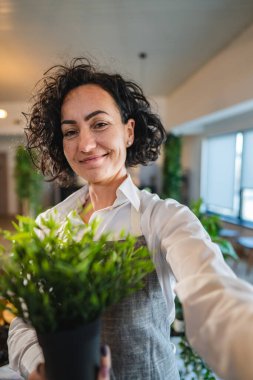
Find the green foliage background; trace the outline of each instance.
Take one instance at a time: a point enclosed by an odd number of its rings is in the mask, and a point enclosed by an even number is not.
[[[32,215],[36,215],[41,209],[41,201],[42,191],[43,177],[36,169],[33,163],[33,161],[25,147],[21,145],[16,149],[15,166],[16,192],[20,201],[28,200],[29,204],[30,211]]]
[[[164,153],[163,176],[163,198],[171,198],[181,202],[182,173],[181,160],[181,137],[173,135],[174,134],[169,134],[164,145]]]

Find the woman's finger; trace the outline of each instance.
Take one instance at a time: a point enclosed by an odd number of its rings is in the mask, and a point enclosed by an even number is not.
[[[110,350],[108,346],[102,346],[101,348],[101,352],[100,367],[98,376],[97,380],[109,380],[110,378],[111,359],[111,357]]]
[[[28,380],[43,380],[47,379],[45,377],[45,370],[44,365],[45,364],[41,363],[37,366],[37,369],[31,373],[28,377]]]
[[[43,379],[46,379],[45,370],[45,365],[44,363],[40,363],[37,368],[37,371]]]

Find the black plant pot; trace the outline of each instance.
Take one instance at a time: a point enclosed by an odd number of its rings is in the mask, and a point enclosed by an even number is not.
[[[43,351],[45,360],[46,380],[68,380],[72,379],[79,380],[95,380],[97,375],[100,357],[100,320],[97,320],[89,324],[87,324],[75,329],[46,334],[37,334],[39,343]]]

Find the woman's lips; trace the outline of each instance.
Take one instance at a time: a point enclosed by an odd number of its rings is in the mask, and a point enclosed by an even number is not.
[[[96,155],[87,157],[79,161],[80,163],[84,163],[84,164],[86,163],[95,162],[107,156],[110,153],[105,153],[107,154],[100,155]]]

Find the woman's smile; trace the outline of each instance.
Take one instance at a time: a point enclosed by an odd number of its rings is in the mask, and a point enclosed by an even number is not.
[[[80,159],[79,162],[80,164],[88,166],[98,165],[102,164],[103,160],[110,154],[108,153],[100,155],[95,155],[89,156],[85,158]]]

